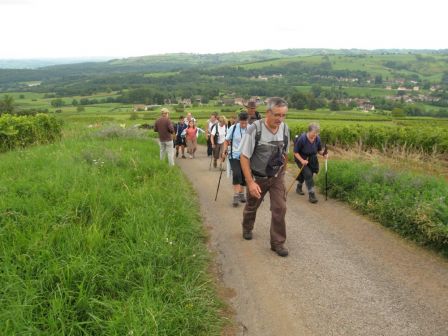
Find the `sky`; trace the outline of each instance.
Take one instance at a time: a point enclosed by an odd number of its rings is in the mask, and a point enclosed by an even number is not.
[[[345,49],[349,48],[374,49],[402,48],[407,49],[448,49],[448,27],[445,22],[448,11],[448,1],[442,0],[409,1],[399,0],[277,0],[273,1],[215,0],[145,0],[0,0],[0,59],[92,57],[128,57],[178,52],[199,53],[212,53],[267,49],[308,48],[318,48]]]

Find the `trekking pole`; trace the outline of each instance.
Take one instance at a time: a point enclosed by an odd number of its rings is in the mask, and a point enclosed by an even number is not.
[[[327,202],[328,198],[328,160],[326,156],[325,158],[325,199]],[[326,143],[325,145],[323,155],[327,155],[328,154],[327,145]]]
[[[220,164],[220,174],[217,187],[215,198],[215,203],[217,200],[218,194],[221,180],[223,171],[222,166],[222,161]]]
[[[305,166],[306,165],[302,165],[302,166],[299,171],[299,172],[290,185],[288,189],[286,194],[288,194],[291,189],[296,181],[300,175]]]

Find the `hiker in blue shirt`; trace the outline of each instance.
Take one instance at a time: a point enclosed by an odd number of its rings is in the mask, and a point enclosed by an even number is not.
[[[222,159],[224,160],[227,155],[228,157],[232,172],[234,193],[232,205],[236,208],[240,202],[245,204],[246,200],[244,192],[245,182],[244,176],[241,169],[240,160],[240,153],[239,149],[241,141],[247,130],[249,116],[247,112],[241,112],[238,117],[239,121],[230,127],[227,132],[225,140]]]
[[[296,192],[301,195],[305,194],[302,188],[304,181],[307,187],[309,195],[309,201],[312,203],[317,203],[318,201],[315,194],[313,176],[319,172],[319,164],[317,154],[319,154],[327,158],[329,154],[323,150],[320,137],[319,138],[320,126],[312,122],[308,127],[308,131],[296,138],[294,145],[294,159],[300,170],[303,167],[302,171],[297,179],[298,181]]]
[[[181,154],[183,159],[187,158],[185,156],[185,148],[186,144],[185,137],[183,134],[184,130],[188,127],[185,123],[185,118],[182,116],[180,116],[179,121],[174,127],[176,136],[175,142],[176,154],[176,159],[179,155],[179,147],[181,150]]]

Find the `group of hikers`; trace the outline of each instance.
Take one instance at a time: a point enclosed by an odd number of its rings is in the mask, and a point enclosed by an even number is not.
[[[270,241],[271,249],[280,256],[285,257],[290,253],[284,245],[286,240],[286,189],[284,180],[290,143],[290,131],[284,120],[288,111],[288,104],[283,98],[272,97],[267,100],[266,112],[264,117],[256,110],[257,104],[251,100],[246,106],[246,111],[240,112],[234,122],[228,122],[225,117],[212,113],[204,130],[198,127],[192,115],[188,113],[186,119],[182,116],[175,125],[169,120],[169,110],[163,107],[160,118],[154,124],[154,130],[159,133],[161,161],[167,154],[170,165],[174,165],[174,149],[176,157],[185,158],[185,146],[190,159],[194,158],[197,148],[197,138],[200,133],[204,133],[207,140],[207,154],[216,169],[219,165],[222,174],[224,162],[228,161],[232,175],[233,195],[232,204],[235,208],[241,203],[245,203],[242,224],[242,235],[245,240],[252,240],[257,210],[266,195],[269,191],[271,216]],[[318,201],[314,188],[313,176],[319,172],[318,154],[328,158],[327,148],[323,148],[319,134],[319,125],[312,123],[304,133],[294,138],[294,160],[300,170],[297,180],[296,193],[304,196],[303,183],[307,188],[309,200],[313,204]]]

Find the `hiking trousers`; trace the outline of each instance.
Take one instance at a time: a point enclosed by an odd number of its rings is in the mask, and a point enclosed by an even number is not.
[[[261,198],[258,199],[253,196],[247,190],[247,201],[243,213],[243,220],[242,224],[244,232],[249,232],[253,230],[256,217],[256,213],[264,198],[267,192],[269,192],[270,198],[271,223],[270,230],[270,239],[271,247],[282,246],[286,240],[286,226],[285,222],[286,208],[286,190],[284,182],[284,172],[275,177],[255,179],[255,182],[260,186],[261,192]]]
[[[171,140],[169,141],[159,141],[160,151],[160,160],[164,160],[165,154],[168,158],[168,161],[170,166],[174,166],[174,154],[173,141]]]
[[[303,184],[305,182],[307,188],[309,192],[312,191],[314,191],[314,182],[313,178],[314,172],[309,168],[311,167],[305,166],[302,170],[301,174],[298,176],[297,181],[301,184]],[[299,169],[302,167],[298,165]]]

